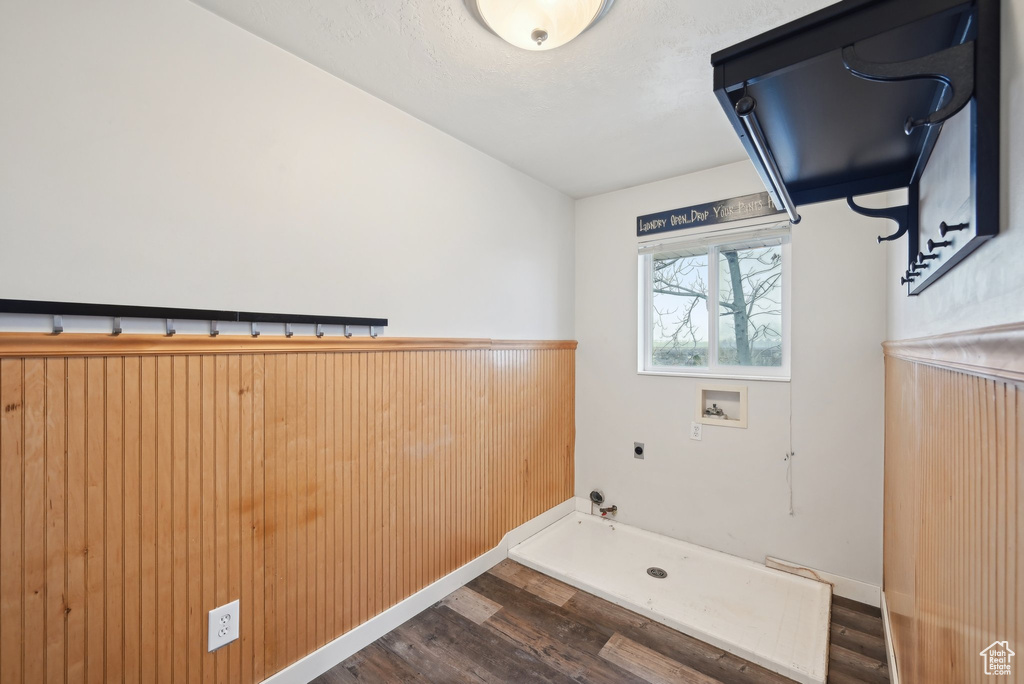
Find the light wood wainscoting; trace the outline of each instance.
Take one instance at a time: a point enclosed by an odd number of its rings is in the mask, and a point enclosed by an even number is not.
[[[0,338],[0,682],[84,681],[256,682],[283,668],[496,545],[504,533],[573,495],[575,342],[494,342],[487,340],[304,340],[8,335]],[[208,610],[240,598],[241,640],[213,653],[206,652]]]
[[[995,641],[1007,641],[1017,654],[1013,664],[1014,676],[998,678],[1004,681],[1024,681],[1024,458],[1024,385],[1024,326],[1007,326],[961,334],[886,344],[886,388],[884,586],[900,680],[904,684],[959,684],[988,681],[980,652]]]

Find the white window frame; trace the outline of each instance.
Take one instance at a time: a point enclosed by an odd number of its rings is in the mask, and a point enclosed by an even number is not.
[[[651,250],[650,243],[640,243],[639,247],[647,252],[638,255],[638,374],[645,375],[756,380],[788,382],[791,378],[790,364],[791,354],[791,250],[789,225],[781,228],[753,230],[749,227],[744,229],[729,229],[717,232],[658,241],[655,249]],[[769,231],[781,237],[782,281],[782,366],[776,367],[739,366],[719,365],[718,360],[718,287],[719,271],[718,256],[721,248],[747,241],[758,234]],[[653,276],[652,269],[653,256],[663,251],[668,252],[683,246],[692,247],[696,245],[708,251],[708,333],[709,361],[706,367],[653,366],[652,325]]]

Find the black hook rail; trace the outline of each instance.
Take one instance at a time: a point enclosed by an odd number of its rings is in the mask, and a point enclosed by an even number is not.
[[[384,318],[273,313],[164,307],[45,301],[9,299],[0,299],[0,313],[17,314],[32,314],[62,316],[92,316],[122,318],[174,319],[179,320],[200,320],[218,322],[234,322],[364,326],[375,328],[388,326],[388,319]]]

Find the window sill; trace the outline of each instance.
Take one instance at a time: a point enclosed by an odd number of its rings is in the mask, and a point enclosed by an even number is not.
[[[790,382],[792,378],[788,375],[754,375],[730,374],[714,372],[679,371],[657,370],[637,370],[638,375],[716,379],[751,381],[784,382]]]

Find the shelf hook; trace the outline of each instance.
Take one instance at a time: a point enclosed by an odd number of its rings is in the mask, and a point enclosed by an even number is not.
[[[121,317],[113,317],[112,334],[113,336],[117,336],[123,333],[122,325]]]
[[[176,332],[173,319],[168,318],[166,321],[166,336],[173,336]]]
[[[210,326],[210,337],[214,337],[218,336],[220,332],[219,330],[217,321],[211,319]]]
[[[344,337],[346,338],[350,338],[352,337],[351,326],[349,325],[345,325],[344,328]]]
[[[258,323],[253,320],[250,325],[251,336],[255,338],[260,335],[260,331]]]
[[[285,334],[286,338],[291,338],[294,334],[294,332],[290,323],[285,323]]]
[[[974,92],[974,77],[975,45],[972,40],[932,54],[902,62],[886,63],[869,62],[859,58],[853,45],[845,46],[841,52],[845,68],[857,77],[876,82],[891,82],[922,79],[940,81],[950,92],[949,101],[942,107],[923,118],[908,117],[903,128],[908,136],[918,127],[940,124],[957,114],[970,102]]]
[[[369,326],[369,333],[370,337],[375,339],[379,336],[375,329],[374,326]]]
[[[940,223],[940,234],[944,239],[948,233],[968,229],[971,223],[967,222],[951,225],[944,221]]]
[[[847,203],[851,210],[861,215],[873,218],[881,218],[891,220],[897,223],[898,229],[895,233],[885,237],[880,236],[876,239],[879,244],[885,241],[892,241],[901,237],[907,233],[909,229],[909,206],[905,205],[897,207],[893,207],[877,209],[868,208],[856,204],[853,197],[847,197]]]
[[[64,330],[63,326],[62,315],[53,315],[53,334],[56,335],[61,334]]]
[[[316,333],[315,333],[317,338],[321,338],[324,337],[325,331],[324,333],[323,325],[318,323],[317,325],[316,323]]]

